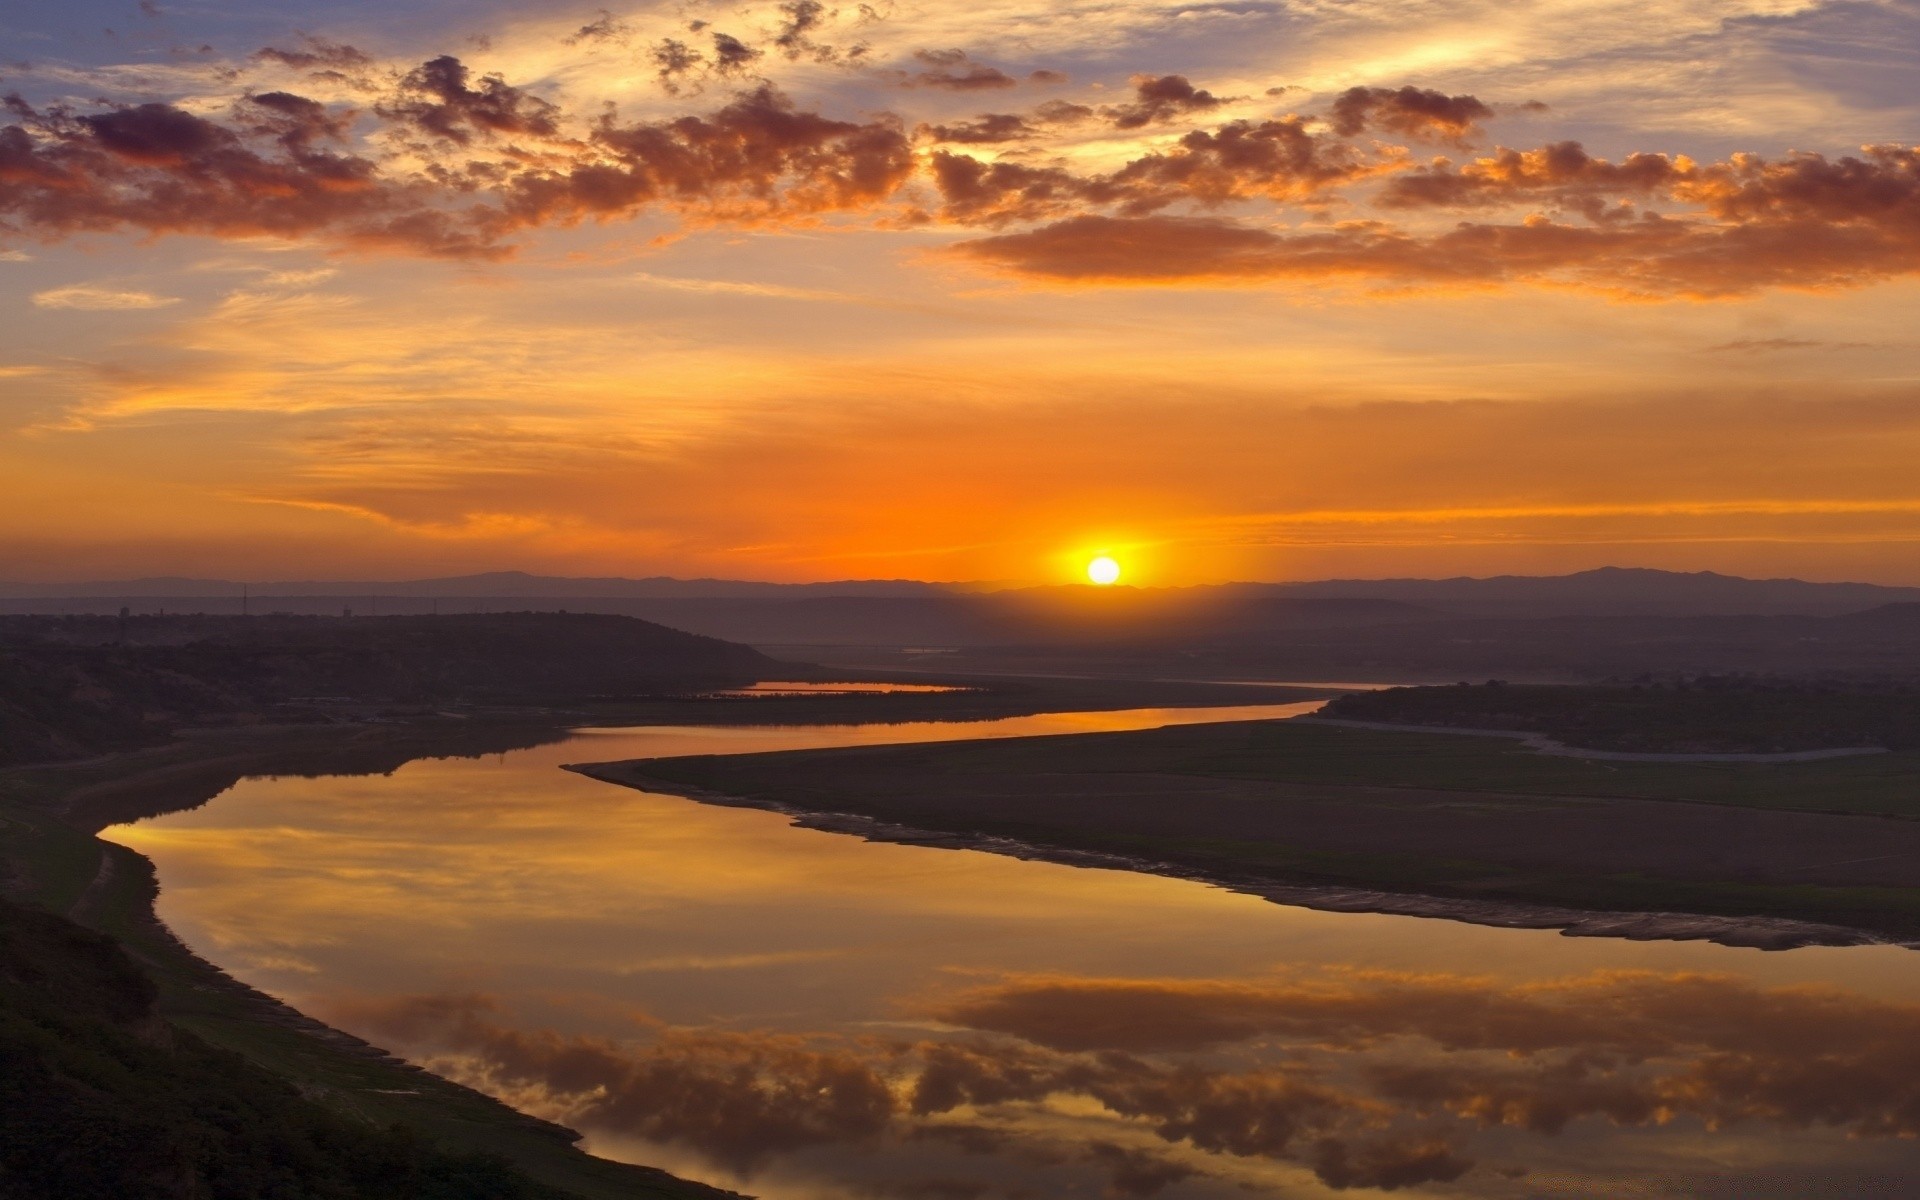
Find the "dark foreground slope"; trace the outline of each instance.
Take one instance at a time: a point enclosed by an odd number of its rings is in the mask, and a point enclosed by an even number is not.
[[[1900,940],[1920,939],[1920,754],[1889,753],[1811,762],[1622,762],[1546,756],[1503,738],[1378,731],[1287,721],[1262,721],[1122,733],[738,756],[665,759],[581,768],[611,781],[818,814],[853,814],[993,848],[993,837],[1047,850],[1122,855],[1138,864],[1247,885],[1345,889],[1344,908],[1358,891],[1377,897],[1358,906],[1506,921],[1498,905],[1533,905],[1585,911],[1685,913],[1842,926]],[[1718,938],[1770,945],[1848,938],[1828,932],[1724,932]],[[1384,902],[1379,894],[1474,902],[1478,912]]]
[[[261,617],[0,618],[0,765],[66,758],[159,743],[184,726],[296,723],[368,715],[386,707],[563,704],[588,699],[668,695],[761,678],[774,663],[748,648],[623,617],[560,613],[375,618]]]
[[[566,1194],[538,1184],[500,1158],[442,1152],[403,1127],[380,1128],[345,1118],[302,1098],[293,1088],[236,1054],[218,1050],[161,1020],[155,1010],[157,988],[116,943],[55,916],[0,900],[0,1196],[15,1200],[114,1196],[117,1200],[258,1200],[560,1200]]]

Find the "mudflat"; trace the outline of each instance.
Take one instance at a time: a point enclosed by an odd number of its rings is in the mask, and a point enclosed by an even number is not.
[[[1434,736],[1267,721],[1105,734],[722,757],[662,759],[587,768],[598,777],[639,786],[715,793],[804,813],[850,813],[920,829],[1127,855],[1240,878],[1617,911],[1658,911],[1780,918],[1838,924],[1902,939],[1920,936],[1920,819],[1920,784],[1920,766],[1907,755],[1880,755],[1871,769],[1849,762],[1671,765],[1569,761],[1533,753],[1509,739]],[[1856,799],[1873,814],[1844,809]]]

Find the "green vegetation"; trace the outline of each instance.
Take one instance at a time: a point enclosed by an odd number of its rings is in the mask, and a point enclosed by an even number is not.
[[[1397,688],[1340,697],[1326,708],[1325,716],[1375,722],[1508,730],[1544,735],[1573,746],[1612,751],[1672,753],[1770,753],[1867,746],[1920,750],[1920,689],[1907,685],[1876,686],[1709,676],[1689,681],[1605,686],[1516,685],[1493,681],[1479,685]]]

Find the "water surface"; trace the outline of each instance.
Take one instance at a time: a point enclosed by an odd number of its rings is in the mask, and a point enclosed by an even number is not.
[[[637,792],[559,770],[563,762],[1098,730],[1299,713],[1309,704],[1053,715],[957,725],[582,730],[563,743],[481,759],[419,760],[385,776],[247,779],[202,808],[108,831],[159,864],[162,915],[193,947],[253,985],[455,1078],[585,1131],[591,1149],[782,1200],[1158,1196],[1173,1200],[1370,1193],[1459,1196],[1878,1197],[1920,1190],[1920,953],[1893,948],[1808,949],[1772,954],[1699,944],[1605,942],[1412,918],[1310,912],[1173,879],[886,843],[791,827],[781,815]]]

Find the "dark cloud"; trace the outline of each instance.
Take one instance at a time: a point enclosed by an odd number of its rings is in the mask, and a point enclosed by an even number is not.
[[[1187,198],[1209,206],[1244,199],[1300,200],[1370,174],[1375,167],[1346,144],[1311,134],[1299,118],[1289,118],[1260,121],[1234,121],[1210,132],[1196,130],[1182,137],[1175,149],[1137,159],[1110,177],[1115,184],[1135,194],[1128,211],[1143,214]]]
[[[1116,169],[1095,172],[1028,153],[1000,162],[938,147],[917,161],[904,123],[888,114],[847,121],[799,108],[765,84],[707,113],[625,123],[612,110],[570,115],[534,92],[441,55],[389,81],[369,112],[354,112],[277,89],[242,99],[223,115],[159,103],[37,110],[16,99],[0,132],[0,220],[12,237],[55,238],[92,230],[318,238],[343,246],[465,257],[500,256],[521,229],[625,218],[655,206],[693,221],[756,223],[859,213],[875,224],[933,221],[1011,231],[957,245],[955,256],[1027,278],[1092,283],[1348,279],[1396,285],[1565,285],[1637,297],[1727,297],[1771,287],[1833,288],[1920,272],[1920,149],[1877,145],[1850,156],[1738,154],[1714,163],[1654,152],[1604,160],[1573,141],[1412,166],[1404,147],[1349,140],[1362,130],[1439,140],[1467,137],[1493,109],[1478,99],[1412,88],[1353,88],[1338,98],[1328,126],[1300,117],[1231,121],[1193,131]],[[1131,101],[1099,111],[1062,101],[918,127],[918,136],[946,147],[1035,141],[1052,127],[1101,118],[1134,129],[1228,104],[1177,75],[1137,77]],[[712,51],[669,38],[648,51],[668,91],[746,73],[763,52],[694,21]],[[296,49],[263,49],[259,61],[372,83],[373,60],[353,47],[307,38]],[[1013,77],[952,50],[920,52],[926,71],[900,82],[966,89],[1010,86]],[[794,0],[774,46],[826,53],[807,38],[831,16],[820,4]],[[1316,216],[1347,206],[1339,224],[1265,225],[1252,205],[1297,206]],[[1398,215],[1448,208],[1507,214],[1436,229]],[[617,36],[605,13],[578,36]],[[1355,219],[1367,203],[1384,219]]]
[[[656,76],[663,88],[671,94],[677,94],[683,80],[701,69],[706,61],[704,55],[678,39],[664,39],[649,48],[649,56],[657,69]]]
[[[864,123],[841,122],[798,109],[771,87],[762,86],[707,116],[625,125],[606,120],[591,132],[590,152],[559,168],[536,167],[517,174],[505,188],[504,207],[514,224],[525,226],[627,216],[652,204],[670,204],[717,219],[750,220],[872,208],[903,185],[914,168],[910,141],[897,122],[883,119]]]
[[[919,130],[936,142],[963,144],[992,144],[1027,139],[1036,135],[1038,130],[1019,114],[987,113],[968,121],[922,126]]]
[[[372,57],[352,46],[302,34],[300,47],[292,50],[272,47],[263,48],[254,55],[255,60],[271,62],[296,69],[319,73],[324,75],[349,76],[366,71],[374,65]]]
[[[1210,207],[1248,199],[1304,200],[1373,169],[1344,143],[1331,142],[1308,131],[1300,118],[1259,122],[1235,121],[1214,131],[1193,131],[1168,150],[1146,155],[1113,172],[1095,176],[1076,175],[1061,167],[1042,167],[1004,161],[989,164],[966,155],[936,150],[928,164],[948,220],[991,225],[1059,217],[1097,207],[1113,207],[1125,216],[1143,216],[1184,202]]]
[[[1590,156],[1579,142],[1566,141],[1526,151],[1503,149],[1458,168],[1445,160],[1395,177],[1383,191],[1379,202],[1390,208],[1452,207],[1485,207],[1546,199],[1560,205],[1590,211],[1603,209],[1607,200],[1666,192],[1681,183],[1695,171],[1688,161],[1659,154],[1634,154],[1617,163]]]
[[[348,128],[348,115],[287,92],[262,93],[242,102],[222,121],[158,103],[79,114],[12,103],[15,123],[0,127],[0,222],[13,233],[43,238],[118,229],[225,236],[318,236],[353,246],[459,257],[499,256],[513,231],[537,225],[623,217],[655,204],[712,220],[754,221],[874,208],[900,187],[914,169],[910,141],[896,121],[840,122],[798,109],[769,87],[747,93],[709,115],[627,124],[605,117],[578,139],[559,139],[557,108],[493,76],[475,82],[459,60],[441,57],[416,68],[374,111],[390,127],[425,137],[425,153],[445,152],[424,176],[390,176],[378,162],[335,146]],[[490,144],[521,141],[538,144],[539,154],[495,154]]]
[[[827,17],[826,5],[819,0],[786,0],[778,6],[784,21],[774,40],[774,44],[790,59],[820,50],[811,39],[810,34],[824,23]]]
[[[42,238],[120,229],[233,237],[327,235],[348,244],[454,257],[483,256],[495,252],[490,236],[464,214],[441,207],[432,189],[383,179],[376,163],[327,144],[341,137],[343,120],[312,100],[277,91],[242,100],[230,125],[162,104],[125,106],[83,115],[60,109],[37,111],[16,100],[10,105],[18,123],[0,127],[0,224]]]
[[[1182,116],[1214,110],[1233,101],[1196,88],[1182,75],[1139,75],[1132,78],[1135,93],[1133,101],[1107,109],[1106,113],[1116,128],[1133,129],[1165,122]]]
[[[1029,82],[1038,85],[1060,85],[1070,82],[1070,76],[1064,72],[1045,68],[1032,71],[1027,78]]]
[[[1018,81],[998,68],[972,61],[963,50],[953,49],[939,51],[923,50],[916,52],[914,57],[930,68],[912,76],[910,82],[915,85],[958,91],[994,90],[1016,86]]]
[[[1089,1157],[1107,1167],[1111,1173],[1108,1195],[1119,1197],[1148,1197],[1156,1195],[1167,1187],[1193,1177],[1199,1172],[1192,1166],[1136,1149],[1096,1141],[1087,1148]]]
[[[1353,136],[1366,131],[1389,132],[1415,139],[1441,141],[1464,145],[1469,137],[1479,132],[1480,123],[1494,116],[1493,109],[1472,95],[1449,96],[1434,90],[1405,86],[1398,89],[1354,87],[1341,94],[1332,105],[1330,124],[1342,136]]]
[[[1045,133],[1045,127],[1076,124],[1095,116],[1093,108],[1056,99],[1042,104],[1026,114],[984,113],[969,121],[924,125],[919,130],[935,141],[958,144],[988,144],[1027,139]]]
[[[376,106],[377,113],[389,121],[445,141],[467,146],[477,136],[515,136],[546,139],[558,136],[556,106],[506,82],[500,75],[486,75],[473,87],[471,70],[456,57],[442,56],[421,64],[403,78],[396,93]]]
[[[722,32],[715,31],[711,36],[713,55],[713,71],[722,76],[736,76],[742,74],[757,60],[762,57],[763,52],[749,46],[737,38]]]
[[[595,20],[580,27],[574,33],[563,40],[564,44],[573,45],[584,43],[610,43],[626,45],[635,33],[631,26],[616,18],[609,11],[602,9]]]
[[[1060,281],[1118,283],[1354,279],[1399,284],[1564,284],[1626,296],[1718,299],[1781,286],[1817,289],[1859,285],[1920,271],[1920,238],[1910,229],[1868,222],[1844,223],[1809,220],[1714,224],[1646,215],[1640,219],[1582,226],[1535,217],[1513,224],[1462,224],[1436,235],[1417,234],[1375,221],[1350,221],[1328,229],[1285,233],[1213,218],[1076,216],[1028,231],[959,243],[952,253],[1016,274]]]

